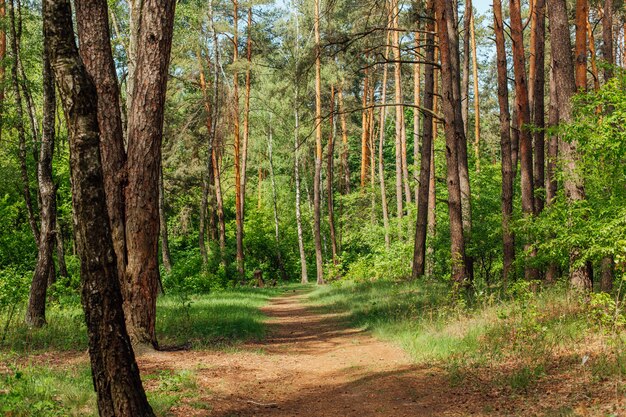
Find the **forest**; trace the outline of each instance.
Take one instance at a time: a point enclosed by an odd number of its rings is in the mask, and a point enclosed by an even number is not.
[[[617,0],[0,0],[0,416],[27,416],[623,416],[626,409],[626,2]]]

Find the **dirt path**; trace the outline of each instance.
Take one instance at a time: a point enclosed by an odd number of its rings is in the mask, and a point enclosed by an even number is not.
[[[210,409],[205,411],[182,403],[174,412],[181,416],[201,415],[218,416],[399,416],[462,415],[475,414],[476,410],[449,391],[449,385],[438,371],[416,367],[400,348],[374,338],[364,331],[343,326],[341,316],[317,313],[302,304],[302,293],[291,293],[275,299],[262,311],[269,316],[269,336],[264,342],[246,344],[236,352],[160,352],[142,356],[139,360],[142,371],[152,371],[159,369],[191,369],[196,373],[198,382],[198,395],[192,402],[206,402]]]

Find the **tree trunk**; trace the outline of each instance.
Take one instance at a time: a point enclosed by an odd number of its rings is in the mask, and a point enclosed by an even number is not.
[[[392,38],[392,47],[395,62],[394,69],[396,113],[395,114],[395,176],[396,182],[395,186],[396,196],[397,215],[398,219],[402,219],[404,210],[403,203],[403,178],[402,155],[403,106],[401,104],[403,100],[401,84],[401,59],[399,43],[398,18],[399,13],[398,0],[392,0],[391,14]],[[398,235],[400,240],[402,240],[403,234],[402,222],[398,220]]]
[[[100,143],[107,205],[114,247],[118,264],[118,275],[123,282],[127,264],[127,256],[125,222],[125,199],[124,192],[126,184],[126,154],[124,146],[124,135],[120,107],[120,94],[110,41],[108,4],[105,0],[75,0],[75,6],[81,58],[96,87],[98,98],[98,121],[100,129]]]
[[[517,126],[519,130],[519,152],[521,164],[520,168],[521,178],[522,210],[525,217],[531,217],[535,212],[533,175],[533,154],[531,133],[528,126],[531,124],[529,98],[526,74],[522,21],[520,7],[520,0],[510,0],[511,36],[513,44],[513,57],[515,80],[515,100],[517,120]],[[538,269],[526,265],[525,270],[525,277],[529,280],[538,279]],[[529,252],[531,248],[530,242],[526,242],[525,251]],[[527,255],[532,258],[535,254],[531,252]]]
[[[164,191],[163,168],[161,165],[159,176],[159,219],[161,243],[161,250],[163,266],[168,274],[172,269],[172,263],[170,255],[167,222],[165,210],[165,196]]]
[[[133,343],[148,347],[157,345],[155,332],[156,302],[159,281],[158,252],[159,230],[158,185],[161,162],[161,148],[165,97],[172,38],[175,0],[144,0],[141,5],[141,18],[138,22],[138,44],[133,95],[128,121],[128,185],[126,189],[126,232],[128,259],[124,288],[125,292],[124,303],[128,332]]]
[[[593,79],[594,91],[598,91],[600,89],[600,85],[599,74],[597,65],[596,52],[595,42],[592,24],[588,18],[587,20],[587,31],[588,41],[590,60],[591,71]]]
[[[300,147],[299,128],[299,107],[298,80],[296,79],[294,106],[295,127],[294,132],[294,153],[295,157],[294,166],[294,170],[296,193],[295,209],[297,226],[297,231],[301,270],[301,283],[304,284],[308,283],[308,276],[306,256],[304,245],[301,211],[301,184],[299,162]]]
[[[335,90],[334,85],[331,85],[331,95],[330,100],[331,106],[329,119],[330,129],[329,139],[327,149],[327,202],[330,234],[332,257],[333,264],[337,265],[337,245],[334,216],[334,202],[333,200],[334,188],[333,184],[334,180],[334,123],[335,101]]]
[[[470,60],[471,51],[470,50],[470,36],[473,11],[472,0],[465,0],[463,20],[464,25],[463,30],[463,62],[461,88],[462,114],[463,123],[465,134],[468,135],[469,131],[469,92]]]
[[[33,276],[26,315],[26,322],[29,326],[40,327],[46,323],[45,315],[46,299],[46,292],[50,276],[54,276],[53,248],[55,244],[56,224],[56,186],[53,181],[52,172],[52,162],[54,150],[55,132],[56,100],[54,80],[49,59],[48,43],[44,43],[43,62],[43,123],[42,140],[38,162],[38,180],[41,197],[41,222],[39,248],[36,268]]]
[[[55,235],[56,241],[56,249],[58,268],[58,275],[65,278],[69,276],[66,265],[64,247],[63,236],[61,227],[57,221],[56,226],[56,231]]]
[[[493,0],[494,25],[497,59],[498,98],[500,113],[500,131],[502,183],[502,196],[501,201],[503,241],[503,283],[505,287],[511,279],[513,263],[515,259],[515,244],[514,235],[511,229],[511,219],[513,211],[513,182],[514,184],[511,145],[511,118],[509,108],[507,62],[501,1]]]
[[[579,91],[585,91],[587,88],[587,49],[588,45],[587,40],[587,31],[589,7],[588,0],[576,0],[576,20],[575,43],[575,75],[576,89]]]
[[[472,62],[473,77],[474,99],[474,150],[476,162],[476,171],[480,171],[480,94],[479,89],[477,55],[477,49],[475,33],[475,24],[473,10],[471,15],[470,34],[471,40]]]
[[[551,44],[554,76],[559,114],[559,123],[569,123],[572,119],[572,106],[571,99],[577,88],[573,70],[574,66],[571,51],[571,43],[567,15],[567,8],[565,0],[548,0],[549,10],[549,19],[551,31]],[[562,148],[561,153],[563,161],[564,179],[564,187],[567,199],[571,202],[579,201],[585,198],[583,181],[576,169],[577,151],[577,141],[561,141]],[[580,255],[578,248],[571,248],[570,253],[570,283],[575,289],[587,291],[591,289],[592,283],[587,269],[585,265],[573,267]]]
[[[611,292],[613,288],[614,266],[614,261],[612,256],[607,256],[602,259],[601,266],[601,272],[600,287],[601,291],[606,292]]]
[[[314,26],[315,38],[315,53],[316,57],[315,64],[315,97],[316,101],[315,120],[315,135],[316,139],[315,146],[315,162],[314,185],[314,235],[316,255],[316,267],[317,285],[324,284],[323,273],[322,245],[321,238],[321,167],[322,159],[321,96],[321,56],[320,33],[320,4],[321,0],[315,0]]]
[[[275,233],[275,240],[277,252],[277,257],[278,265],[283,281],[286,281],[288,278],[282,256],[280,245],[280,231],[277,199],[276,184],[273,165],[273,146],[272,123],[271,113],[270,112],[268,139],[268,154],[270,177],[272,189],[272,197]]]
[[[386,192],[386,188],[384,166],[384,149],[386,116],[387,90],[389,67],[387,63],[385,63],[383,69],[383,74],[381,90],[381,103],[379,125],[378,163],[378,169],[383,219],[385,238],[385,246],[388,250],[390,246],[390,234],[389,215],[388,202]],[[385,52],[384,59],[387,60],[389,56],[389,42],[390,34],[387,30]]]
[[[545,102],[544,98],[545,94],[545,0],[535,0],[533,17],[534,23],[532,30],[534,34],[533,39],[534,43],[533,47],[534,55],[532,52],[530,66],[533,70],[533,76],[528,78],[531,82],[532,96],[532,100],[529,100],[532,112],[534,148],[533,185],[535,196],[534,207],[537,215],[544,209],[545,200],[543,192],[539,193],[536,191],[545,189]]]
[[[243,244],[243,212],[242,189],[242,180],[241,176],[242,168],[241,141],[239,115],[239,91],[238,93],[239,76],[237,68],[238,62],[238,0],[233,0],[233,61],[234,65],[233,80],[233,100],[234,146],[235,193],[236,240],[236,260],[239,282],[243,283],[245,279]]]
[[[421,150],[419,185],[417,200],[417,216],[413,259],[412,278],[416,279],[425,274],[426,258],[426,244],[428,221],[428,207],[430,191],[431,161],[431,155],[433,151],[433,119],[432,114],[434,110],[434,64],[426,64],[424,76],[424,107],[426,111],[423,118],[423,138]],[[435,28],[433,17],[427,15],[425,61],[431,63],[435,60],[434,34]],[[426,11],[432,11],[432,0],[427,3]]]
[[[19,151],[20,168],[22,184],[22,192],[28,214],[28,221],[35,241],[38,245],[40,240],[38,228],[30,190],[30,183],[26,161],[27,156],[26,143],[26,135],[24,123],[23,107],[18,74],[19,59],[20,53],[20,41],[16,27],[16,21],[14,0],[9,0],[9,17],[11,48],[13,59],[11,70],[12,83],[14,95],[16,116],[16,127],[18,135]]]
[[[605,66],[604,71],[604,81],[606,82],[613,77],[613,70],[611,66],[615,64],[615,59],[613,51],[613,0],[604,0],[602,22],[603,29],[602,34],[603,43],[602,44],[602,53],[605,63],[609,64],[609,66]]]
[[[342,170],[343,186],[342,191],[345,195],[350,193],[350,174],[348,162],[348,155],[349,149],[346,116],[344,109],[343,98],[343,85],[340,85],[338,93],[338,106],[342,136],[342,152],[341,156],[342,166]]]
[[[370,125],[368,117],[368,106],[369,84],[369,70],[367,67],[364,72],[364,76],[362,98],[362,118],[361,141],[361,155],[360,178],[360,184],[361,192],[365,194],[365,187],[367,180],[367,174],[369,166],[369,151],[368,147],[369,129]]]
[[[435,10],[438,27],[442,82],[442,105],[445,121],[447,176],[449,219],[450,218],[451,252],[452,279],[457,287],[466,286],[468,276],[465,264],[466,258],[463,225],[463,215],[461,205],[461,188],[459,174],[459,148],[464,141],[462,137],[464,133],[461,112],[461,104],[458,92],[459,87],[458,48],[458,42],[454,28],[454,15],[451,2],[444,0],[435,0]]]
[[[94,386],[98,395],[98,407],[100,416],[154,416],[143,389],[129,337],[126,331],[116,262],[107,210],[99,144],[97,92],[80,58],[75,44],[70,3],[66,0],[45,0],[43,5],[45,42],[49,48],[51,66],[54,70],[66,115],[70,140],[70,159],[73,201],[73,213],[78,251],[81,262],[82,298],[89,340],[89,350]]]
[[[546,205],[552,204],[556,196],[558,187],[557,180],[557,167],[559,139],[556,133],[551,133],[549,140],[546,174]],[[549,118],[548,123],[550,128],[553,129],[557,127],[559,122],[559,115],[556,85],[554,78],[554,71],[550,70],[550,78],[549,95],[550,93]],[[556,282],[558,271],[558,266],[551,262],[546,270],[545,281],[549,283]]]
[[[3,28],[0,32],[0,143],[2,139],[2,128],[4,116],[5,92],[5,70],[6,48],[7,47],[6,40],[6,29]],[[0,20],[5,21],[6,15],[5,0],[0,0]]]

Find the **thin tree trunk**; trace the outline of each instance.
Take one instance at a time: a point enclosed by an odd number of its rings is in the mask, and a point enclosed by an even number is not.
[[[362,118],[361,141],[361,154],[360,177],[360,184],[361,192],[364,193],[367,179],[367,174],[369,166],[369,152],[368,148],[369,128],[370,126],[368,118],[368,106],[369,84],[369,70],[367,67],[364,72],[364,76],[362,98]]]
[[[66,0],[45,0],[43,4],[45,42],[49,48],[51,65],[54,70],[69,126],[73,213],[78,251],[81,262],[82,298],[89,341],[89,350],[94,386],[97,393],[99,414],[103,416],[155,416],[145,396],[129,336],[126,331],[122,306],[122,298],[108,216],[99,145],[97,92],[80,58],[75,44],[70,3]]]
[[[534,52],[531,56],[530,66],[533,70],[533,76],[528,78],[531,82],[532,100],[528,100],[532,111],[534,148],[533,185],[535,195],[534,206],[536,214],[542,213],[545,203],[544,193],[536,191],[545,189],[545,102],[544,98],[545,94],[545,0],[535,0],[533,18],[534,16],[534,34],[533,38],[534,44],[533,48]]]
[[[52,162],[54,150],[56,100],[54,80],[49,59],[48,43],[44,43],[43,62],[43,123],[42,140],[38,162],[38,180],[41,197],[41,229],[36,269],[32,281],[25,321],[29,326],[40,327],[46,323],[45,313],[47,288],[50,275],[54,276],[53,248],[55,243],[56,225],[56,186],[53,181],[52,174]]]
[[[413,115],[413,124],[414,128],[413,133],[413,179],[415,183],[414,198],[417,206],[418,201],[419,187],[419,181],[420,169],[417,165],[420,153],[420,114],[418,109],[414,108]],[[414,72],[413,76],[414,86],[414,105],[420,106],[421,102],[421,65],[418,63],[413,65]],[[419,61],[420,58],[419,51],[421,47],[421,33],[419,30],[415,32],[415,60]]]
[[[476,162],[476,171],[480,171],[480,97],[478,75],[477,53],[477,49],[475,31],[475,22],[473,10],[471,12],[470,34],[471,40],[472,64],[473,77],[474,99],[474,150]],[[471,0],[468,0],[471,4]]]
[[[596,51],[594,35],[593,28],[589,19],[587,19],[587,31],[589,50],[591,71],[593,79],[594,91],[598,91],[600,88],[600,84],[599,73],[597,65]]]
[[[160,226],[161,248],[163,266],[168,274],[172,269],[172,263],[169,248],[169,244],[167,224],[165,209],[165,197],[164,190],[163,167],[161,167],[159,175],[159,222]]]
[[[270,177],[272,188],[272,194],[273,208],[275,232],[275,240],[277,251],[277,259],[279,268],[283,281],[286,281],[288,278],[282,256],[280,245],[280,232],[277,199],[276,184],[273,166],[273,141],[272,128],[271,113],[269,120],[268,145],[268,153]]]
[[[466,259],[464,237],[461,189],[459,173],[459,148],[463,142],[462,136],[464,135],[461,113],[461,105],[459,93],[458,42],[454,28],[455,24],[452,4],[445,0],[435,0],[435,10],[438,27],[442,82],[442,105],[445,121],[447,176],[449,219],[450,219],[452,280],[458,288],[466,285],[468,276],[465,263]]]
[[[575,76],[576,88],[578,91],[587,89],[587,50],[588,46],[587,39],[587,31],[589,7],[588,0],[576,0],[576,20],[575,43]]]
[[[334,179],[334,123],[335,101],[335,90],[334,85],[331,85],[331,93],[330,100],[331,106],[329,119],[330,129],[329,139],[327,147],[327,201],[329,224],[332,258],[333,263],[337,266],[337,245],[334,216],[334,203],[333,199],[334,189],[333,183]]]
[[[26,160],[27,156],[22,97],[18,75],[18,68],[20,49],[20,41],[16,27],[15,7],[14,0],[9,0],[9,17],[11,48],[11,52],[13,56],[13,60],[11,68],[11,74],[15,104],[16,118],[16,127],[18,135],[19,151],[20,168],[22,184],[22,192],[28,214],[28,219],[31,231],[38,246],[40,241],[38,228],[30,190],[30,183]]]
[[[348,162],[348,155],[349,149],[346,116],[344,109],[343,85],[340,83],[338,94],[338,106],[342,136],[342,155],[341,153],[343,186],[342,192],[345,194],[350,194],[350,174]]]
[[[237,68],[238,62],[238,0],[233,0],[233,61],[234,65],[233,82],[233,98],[234,144],[234,159],[235,181],[235,206],[236,228],[236,261],[239,281],[243,283],[245,277],[243,245],[243,214],[242,187],[242,180],[241,176],[242,170],[242,161],[241,142],[239,112],[239,103],[238,80],[239,76]]]
[[[124,282],[127,260],[125,221],[125,188],[127,180],[126,169],[126,154],[124,144],[124,133],[121,116],[120,103],[120,94],[110,41],[108,4],[105,0],[75,0],[75,6],[81,58],[96,87],[98,95],[98,118],[100,129],[100,143],[107,207],[118,268],[118,277]]]
[[[464,131],[467,136],[469,132],[469,97],[470,57],[471,53],[470,48],[470,36],[473,11],[472,0],[466,0],[465,2],[463,20],[464,24],[463,33],[463,62],[461,88],[462,114]]]
[[[412,278],[416,279],[424,275],[426,266],[426,248],[428,221],[428,210],[430,190],[431,162],[431,155],[433,151],[433,119],[432,114],[434,110],[434,65],[428,63],[425,67],[424,82],[424,107],[426,111],[423,120],[423,138],[422,142],[418,196],[416,197],[417,205],[417,216],[413,259]],[[435,41],[434,36],[435,28],[433,16],[427,16],[425,61],[433,63],[435,59]],[[432,0],[427,3],[426,11],[432,11]]]
[[[601,264],[601,272],[600,287],[601,291],[608,293],[612,291],[613,287],[614,267],[614,260],[612,256],[607,256],[602,259]]]
[[[511,36],[513,44],[513,57],[515,81],[515,103],[517,112],[517,126],[519,130],[519,152],[521,163],[520,171],[521,175],[522,210],[525,217],[530,217],[535,213],[533,171],[533,154],[531,133],[528,127],[531,121],[528,88],[527,84],[523,38],[523,30],[520,6],[520,0],[510,0]],[[538,278],[538,270],[529,266],[525,266],[525,277],[529,280]],[[530,242],[525,242],[525,249],[528,253],[531,248]],[[530,252],[529,257],[534,257],[534,253]]]
[[[609,64],[609,66],[605,66],[604,71],[604,81],[606,82],[613,77],[613,70],[611,66],[615,64],[615,57],[613,51],[613,0],[604,0],[603,8],[602,25],[603,29],[602,34],[603,43],[602,44],[602,53],[605,63]]]
[[[294,103],[294,115],[295,119],[294,140],[294,153],[295,157],[294,166],[294,170],[296,193],[295,209],[297,226],[297,230],[299,251],[301,268],[301,283],[304,284],[308,283],[308,276],[306,254],[304,247],[304,243],[302,223],[301,212],[301,183],[299,167],[300,142],[299,133],[299,105],[298,80],[296,80]]]
[[[553,203],[557,193],[557,167],[559,139],[556,133],[551,133],[549,140],[546,174],[546,204],[549,205]],[[550,96],[549,115],[548,125],[552,129],[557,128],[559,121],[559,114],[556,82],[554,79],[554,72],[551,68],[550,75],[550,81],[549,92]],[[545,281],[549,283],[556,282],[558,271],[558,267],[555,263],[551,262],[546,271]]]
[[[126,189],[126,237],[128,256],[124,302],[128,333],[133,343],[148,348],[157,346],[155,330],[156,301],[160,276],[158,264],[158,244],[159,236],[158,181],[161,162],[161,153],[165,98],[174,19],[175,0],[144,0],[140,6],[141,18],[138,22],[138,44],[132,104],[129,112],[128,125],[128,185]]]
[[[567,14],[567,8],[565,0],[548,0],[549,10],[549,19],[551,30],[551,45],[553,61],[553,67],[559,113],[559,123],[569,123],[572,119],[572,109],[571,98],[575,93],[577,87],[573,69],[574,65],[571,53],[571,44]],[[571,202],[579,201],[585,198],[583,181],[576,169],[577,153],[577,141],[561,141],[562,148],[561,153],[563,161],[564,179],[564,187],[567,199]],[[592,285],[588,270],[585,265],[574,267],[580,255],[578,248],[570,248],[570,283],[576,289],[586,291],[591,290]]]
[[[7,47],[6,38],[6,29],[3,28],[0,32],[0,143],[2,139],[2,131],[4,115],[5,95],[5,63]],[[5,21],[6,17],[6,5],[5,0],[0,0],[0,20]]]
[[[314,235],[316,255],[316,268],[317,284],[320,285],[324,283],[321,232],[321,176],[322,152],[322,131],[321,124],[322,120],[321,113],[321,56],[320,33],[320,4],[321,0],[315,0],[314,24],[315,40],[315,53],[316,57],[315,64],[315,96],[316,100],[315,123],[315,135],[316,139],[315,146],[315,162],[314,185]]]
[[[505,287],[511,279],[513,263],[515,259],[515,238],[511,228],[511,219],[513,211],[513,182],[514,184],[511,145],[511,118],[509,108],[507,62],[501,1],[493,0],[494,26],[497,57],[498,98],[500,113],[500,136],[502,165],[502,192],[501,197],[503,244],[503,283]]]
[[[399,220],[402,219],[404,210],[403,203],[403,178],[402,155],[402,140],[403,108],[401,104],[403,100],[401,85],[401,57],[399,43],[398,18],[399,11],[398,0],[392,0],[391,14],[392,14],[391,22],[392,28],[392,47],[395,61],[394,70],[396,111],[395,116],[395,173],[396,185],[395,183],[397,213],[396,214]],[[398,235],[400,240],[402,240],[403,234],[402,222],[398,221]]]
[[[378,162],[378,169],[381,197],[383,220],[385,235],[385,246],[388,250],[390,246],[390,234],[389,215],[388,202],[386,192],[386,188],[384,166],[384,150],[386,115],[386,111],[388,75],[389,72],[387,63],[384,64],[381,93],[381,102],[379,128]],[[386,38],[385,59],[386,61],[389,56],[389,43],[390,33],[387,32]]]

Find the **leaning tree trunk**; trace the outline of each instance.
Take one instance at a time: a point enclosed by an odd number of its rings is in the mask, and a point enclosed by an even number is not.
[[[118,275],[122,281],[125,274],[127,257],[125,222],[125,202],[124,191],[126,183],[126,154],[124,144],[124,134],[120,106],[120,94],[110,40],[108,4],[106,0],[75,0],[75,6],[81,58],[95,85],[98,95],[98,121],[100,128],[100,143],[107,205],[114,247],[118,264]]]
[[[49,45],[44,42],[43,65],[43,128],[38,165],[38,177],[41,199],[41,222],[39,248],[36,268],[33,277],[25,320],[28,325],[39,327],[45,323],[46,292],[50,275],[54,273],[53,252],[55,244],[56,226],[56,186],[53,181],[52,174],[52,161],[54,149],[55,132],[56,101],[54,80],[48,54]]]
[[[157,347],[155,331],[156,301],[160,278],[158,264],[159,219],[158,196],[158,180],[161,163],[161,151],[165,97],[172,38],[175,0],[144,0],[141,6],[141,18],[138,24],[139,34],[133,95],[128,121],[128,185],[126,191],[126,232],[128,259],[124,289],[125,293],[124,302],[128,332],[134,344]]]
[[[559,114],[559,123],[567,123],[572,121],[572,105],[571,100],[576,91],[576,81],[574,75],[574,64],[571,51],[571,42],[568,21],[566,0],[548,0],[549,18],[551,33],[551,49],[553,60],[553,68]],[[564,178],[564,187],[567,198],[571,203],[585,199],[583,180],[576,168],[578,155],[577,150],[577,141],[561,141],[562,148],[561,153],[563,162]],[[575,289],[587,291],[591,289],[592,284],[586,265],[575,266],[580,256],[579,248],[570,248],[570,283]]]
[[[103,416],[154,416],[143,389],[129,337],[126,331],[116,262],[107,210],[99,145],[100,141],[98,123],[97,92],[79,56],[74,37],[70,3],[66,0],[45,0],[43,5],[44,21],[44,42],[48,45],[51,65],[54,70],[67,120],[70,140],[70,156],[75,233],[78,252],[81,263],[82,297],[89,340],[89,349],[94,385],[97,393],[99,414]]]
[[[430,191],[431,161],[431,154],[433,150],[434,76],[434,68],[435,52],[434,40],[435,25],[432,16],[427,16],[425,58],[426,62],[424,76],[424,103],[425,113],[423,119],[423,138],[421,150],[419,185],[417,200],[417,215],[414,250],[412,275],[413,280],[425,274],[426,255],[426,244],[428,221],[428,203]],[[426,10],[432,11],[432,0],[427,3]]]

